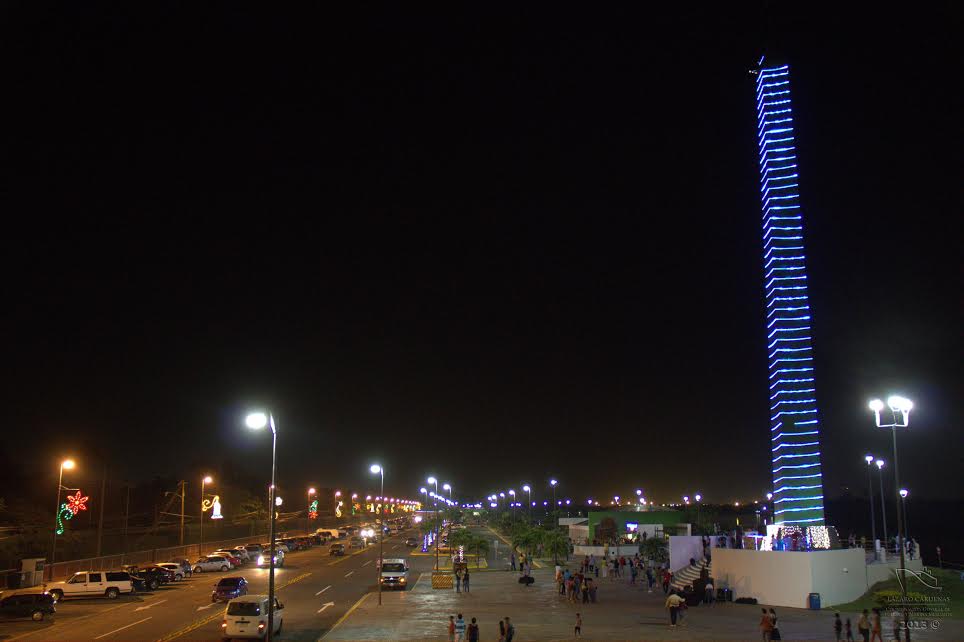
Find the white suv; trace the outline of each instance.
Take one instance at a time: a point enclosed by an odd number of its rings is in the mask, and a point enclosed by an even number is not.
[[[229,560],[223,556],[211,555],[200,557],[193,565],[193,569],[194,573],[198,573],[212,571],[217,571],[226,572],[231,568],[231,564]]]
[[[133,592],[132,580],[128,572],[121,571],[77,572],[70,579],[47,584],[46,589],[56,601],[67,598],[103,596],[109,599],[114,599],[123,593],[129,594]]]
[[[241,638],[247,638],[262,639],[266,637],[267,630],[269,598],[265,595],[247,595],[229,600],[222,625],[222,639],[227,640]],[[275,597],[275,606],[273,614],[274,634],[280,633],[282,628],[284,606]]]

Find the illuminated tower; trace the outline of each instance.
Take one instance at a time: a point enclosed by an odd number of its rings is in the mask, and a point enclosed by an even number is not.
[[[770,423],[774,521],[779,524],[824,525],[823,491],[820,460],[820,445],[811,336],[811,314],[808,295],[801,207],[799,197],[798,164],[795,148],[788,65],[769,65],[761,58],[757,73],[756,88],[761,175],[761,190],[767,339],[769,375]]]

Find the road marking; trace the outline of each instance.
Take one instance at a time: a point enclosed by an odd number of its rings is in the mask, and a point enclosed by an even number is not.
[[[109,632],[96,637],[93,639],[100,639],[108,636],[125,629],[129,628],[146,621],[152,619],[152,617],[148,617],[138,621],[119,628]]]
[[[317,613],[321,613],[328,608],[332,606],[334,606],[334,602],[328,602],[323,605],[317,612]]]
[[[350,576],[355,572],[353,571],[349,571],[344,577],[346,578]]]
[[[81,616],[70,620],[70,625],[78,621],[88,619],[95,616],[101,616],[105,613],[129,606],[132,603],[126,603],[108,608],[102,611],[96,611],[88,615]],[[55,628],[58,626],[56,625],[49,627],[35,630],[22,635],[13,637],[8,639],[10,642],[31,636],[41,632],[44,632],[49,634],[54,631],[59,631],[62,629]],[[66,625],[60,625],[63,629]]]
[[[166,598],[165,600],[155,601],[145,606],[141,606],[134,609],[135,612],[152,608],[157,605],[167,602]]]
[[[201,610],[205,610],[215,606],[214,602],[211,603],[204,606],[200,606],[196,609],[196,613],[197,612]]]
[[[362,564],[362,567],[366,566],[372,562],[372,560],[368,560]]]
[[[327,586],[316,593],[315,596],[319,596],[320,595],[331,588],[331,585]]]
[[[424,573],[420,573],[418,579],[411,589],[414,591],[416,587],[417,589],[418,584],[421,580],[424,575]]]
[[[320,642],[325,637],[333,631],[345,621],[353,611],[357,609],[371,593],[366,593],[340,618],[333,625],[323,636],[319,637],[316,642]]]
[[[285,583],[280,586],[276,587],[276,590],[279,590],[297,582],[304,580],[313,573],[309,572],[296,577]]]
[[[224,617],[222,612],[216,612],[201,620],[196,621],[190,625],[161,638],[156,642],[168,642],[184,635],[218,618]]]

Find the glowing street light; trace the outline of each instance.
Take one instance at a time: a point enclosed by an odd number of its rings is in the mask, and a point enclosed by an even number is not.
[[[56,546],[58,525],[57,522],[60,512],[60,494],[63,487],[63,470],[72,470],[75,466],[74,460],[68,458],[62,461],[59,468],[59,474],[57,488],[55,510],[55,515],[50,563],[53,564],[55,560]]]
[[[449,483],[445,483],[442,487],[444,491],[445,490],[449,491],[449,498],[451,501],[452,497],[452,487]]]
[[[556,503],[556,487],[558,483],[559,482],[555,479],[553,478],[549,480],[550,486],[552,487],[553,499],[553,505],[557,504]]]
[[[272,456],[271,479],[269,506],[271,513],[269,523],[269,584],[268,588],[269,604],[273,607],[275,600],[275,562],[276,550],[275,533],[276,513],[275,507],[277,435],[277,429],[272,413],[254,412],[247,415],[245,423],[248,428],[255,430],[270,428],[272,435]],[[270,642],[273,636],[274,608],[268,608],[268,624],[266,634],[266,642]]]
[[[531,521],[531,487],[527,484],[522,486],[522,490],[527,493],[527,508],[528,514]]]
[[[886,513],[884,492],[883,483],[883,474],[882,470],[885,465],[884,459],[876,459],[875,464],[879,472],[879,483],[881,499],[882,513],[883,532],[882,534],[883,546],[886,550],[888,536],[887,531]]]
[[[381,518],[379,521],[379,562],[376,566],[376,580],[378,584],[379,591],[378,596],[378,604],[382,605],[382,593],[381,566],[384,559],[383,554],[385,521],[384,517],[386,504],[382,503]],[[380,475],[380,486],[382,497],[384,494],[384,468],[377,464],[370,465],[370,473]]]
[[[872,533],[872,541],[874,544],[874,554],[876,559],[876,531],[874,507],[874,494],[872,480],[872,469],[875,459],[872,454],[867,454],[864,458],[867,465],[868,475],[869,498]],[[872,407],[876,407],[875,403]]]
[[[198,555],[203,555],[203,529],[205,506],[205,495],[204,490],[206,485],[213,483],[213,478],[209,475],[202,478],[201,483],[201,508],[199,524],[199,546]]]

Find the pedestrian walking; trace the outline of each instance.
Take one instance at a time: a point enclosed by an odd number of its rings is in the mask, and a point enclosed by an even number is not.
[[[877,608],[873,608],[873,615],[871,619],[871,634],[870,641],[874,642],[875,639],[883,642],[880,610]]]
[[[858,630],[862,637],[864,642],[869,642],[871,626],[868,616],[868,610],[864,609],[861,616],[858,620],[857,626]]]
[[[762,642],[771,642],[772,622],[766,608],[763,608],[761,619],[759,625],[761,632]]]
[[[455,573],[455,588],[457,593],[461,593],[461,572],[457,569]]]
[[[581,582],[580,588],[582,596],[582,603],[587,604],[589,601],[589,587],[586,579],[584,577]]]
[[[581,637],[582,627],[582,618],[580,613],[576,613],[576,620],[574,628],[574,637]]]
[[[646,569],[646,573],[648,584],[648,592],[652,593],[655,582],[655,580],[652,569],[648,565]]]
[[[455,642],[455,623],[454,616],[449,615],[448,632],[448,636],[449,642]]]
[[[514,551],[510,556],[510,561],[511,569],[512,571],[516,571],[516,557]]]
[[[770,640],[773,641],[780,640],[782,639],[778,624],[778,619],[776,614],[773,608],[769,608],[769,617],[771,621],[771,625]]]
[[[669,611],[670,617],[670,626],[674,628],[677,626],[677,622],[680,605],[682,601],[681,597],[674,591],[668,596],[664,605]]]
[[[594,572],[595,571],[596,561],[595,559],[594,554],[589,556],[589,568],[590,572]]]
[[[499,635],[498,642],[505,642],[505,625],[504,620],[500,619],[499,622]]]
[[[479,631],[479,627],[474,616],[467,628],[467,634],[468,642],[479,642],[480,635]]]
[[[589,585],[589,591],[590,603],[596,603],[596,596],[597,588],[596,584],[590,579],[587,581]]]
[[[833,625],[835,636],[836,642],[841,642],[842,638],[843,628],[843,623],[840,617],[839,611],[834,614],[834,620]]]
[[[669,592],[670,578],[670,572],[666,569],[664,569],[662,575],[662,587],[665,595]]]
[[[512,642],[515,634],[515,629],[511,622],[510,617],[507,616],[505,619],[505,625],[506,629],[505,638],[505,642]]]
[[[849,617],[848,617],[845,622],[844,626],[845,630],[846,642],[854,642],[854,638],[853,634],[851,621]]]
[[[704,603],[712,606],[714,601],[715,593],[714,594],[715,589],[711,579],[708,579],[705,586],[704,595]]]
[[[464,642],[466,629],[466,624],[461,613],[459,613],[455,622],[455,630],[456,642]]]
[[[470,575],[467,567],[462,577],[463,589],[464,594],[469,592],[469,583]]]

